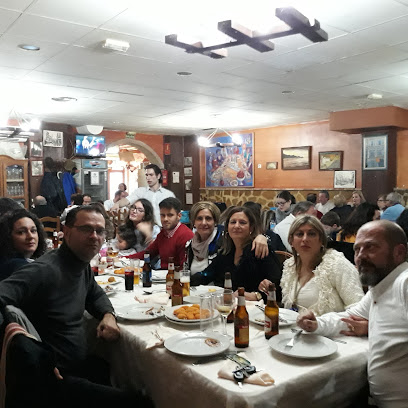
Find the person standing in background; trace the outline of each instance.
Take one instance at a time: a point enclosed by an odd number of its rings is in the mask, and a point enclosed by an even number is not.
[[[63,186],[61,182],[57,176],[56,166],[54,160],[50,157],[46,157],[44,160],[44,164],[45,170],[43,178],[41,182],[40,194],[45,197],[50,206],[53,206],[58,213],[61,213],[67,205],[67,203],[64,192]]]

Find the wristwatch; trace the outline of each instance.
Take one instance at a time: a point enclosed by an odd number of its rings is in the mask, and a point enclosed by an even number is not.
[[[262,298],[262,296],[260,292],[254,292],[258,301],[260,301]]]

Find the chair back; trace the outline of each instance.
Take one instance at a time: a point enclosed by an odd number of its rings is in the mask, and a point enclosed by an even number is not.
[[[290,253],[289,252],[276,250],[277,251],[274,251],[281,265],[283,265],[284,261],[294,256]]]
[[[107,211],[109,218],[113,225],[114,229],[114,233],[116,233],[116,228],[120,225],[124,224],[126,218],[130,210],[126,207],[122,207],[117,211]]]
[[[55,230],[57,233],[61,231],[61,225],[60,218],[58,217],[47,217],[49,216],[40,218],[40,220],[44,226],[44,231],[48,233],[48,231],[52,235]]]

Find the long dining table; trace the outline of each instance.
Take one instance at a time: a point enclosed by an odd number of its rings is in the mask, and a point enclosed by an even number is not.
[[[343,336],[339,337],[343,343],[336,343],[338,347],[337,352],[327,357],[312,359],[297,358],[283,355],[271,349],[268,342],[265,338],[262,326],[250,323],[250,336],[249,347],[244,350],[245,356],[255,366],[268,372],[276,380],[272,386],[263,386],[244,383],[240,388],[235,381],[217,377],[219,371],[228,361],[221,358],[199,364],[199,358],[174,354],[162,346],[147,349],[147,345],[151,343],[154,332],[165,333],[168,328],[175,329],[177,333],[192,330],[191,326],[178,325],[162,317],[148,322],[117,320],[121,331],[121,338],[115,343],[98,344],[98,349],[110,363],[113,386],[130,389],[145,389],[152,398],[156,407],[221,408],[265,407],[296,408],[303,406],[318,408],[338,407],[349,407],[366,385],[367,379],[366,371],[368,346],[368,338],[347,337]],[[124,292],[124,283],[120,282],[115,288],[116,292],[109,297],[116,310],[137,303],[135,297],[149,300],[149,295],[143,296],[143,288],[136,285],[133,292]],[[214,325],[214,330],[222,331],[221,322],[218,318]],[[153,285],[152,290],[164,290],[165,284]],[[227,332],[233,336],[233,324],[227,324]],[[290,327],[281,328],[279,333],[290,333]],[[253,302],[247,302],[247,310],[255,307]],[[229,351],[237,350],[232,339]]]

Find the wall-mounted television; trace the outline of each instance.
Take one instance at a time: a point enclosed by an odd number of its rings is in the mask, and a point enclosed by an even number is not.
[[[76,135],[75,154],[77,157],[98,158],[106,157],[106,152],[105,137],[101,136],[89,135]]]

